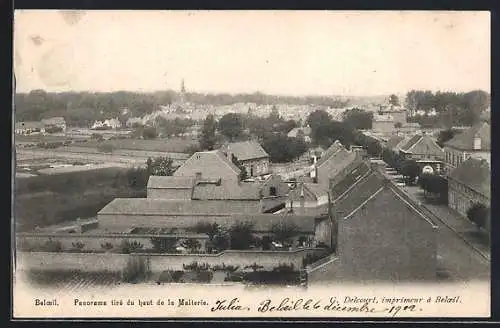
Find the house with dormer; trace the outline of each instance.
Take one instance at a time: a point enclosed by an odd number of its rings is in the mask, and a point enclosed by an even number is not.
[[[485,122],[481,122],[456,135],[450,140],[445,143],[444,146],[445,160],[444,158],[446,172],[450,172],[469,158],[482,159],[486,160],[489,163],[491,163],[491,128],[489,123]]]
[[[269,173],[269,169],[270,157],[258,142],[252,141],[245,141],[241,142],[226,143],[219,149],[231,162],[234,155],[240,165],[245,168],[248,177],[255,177],[267,174]]]

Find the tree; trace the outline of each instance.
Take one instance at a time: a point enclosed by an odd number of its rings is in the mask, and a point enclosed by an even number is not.
[[[229,248],[229,244],[230,240],[229,232],[224,227],[220,226],[218,226],[216,231],[211,241],[213,247],[219,250],[224,250],[228,248]]]
[[[289,242],[291,238],[292,238],[300,234],[300,230],[298,226],[296,224],[292,223],[280,222],[281,223],[274,224],[272,225],[271,230],[272,233],[275,239],[283,244],[285,244]]]
[[[191,238],[187,238],[189,239],[184,239],[182,242],[182,246],[188,249],[189,249],[190,253],[196,253],[201,246],[201,244],[197,239]]]
[[[440,147],[444,147],[444,143],[445,143],[450,140],[454,137],[456,133],[455,130],[451,129],[447,129],[439,132],[437,139],[437,143]]]
[[[243,134],[243,124],[240,115],[233,113],[228,113],[223,116],[219,121],[218,127],[221,133],[232,141]]]
[[[179,238],[171,236],[164,236],[160,237],[154,237],[150,238],[151,244],[153,245],[153,249],[157,252],[161,253],[165,253],[174,252],[176,247],[179,240]]]
[[[290,138],[285,135],[268,134],[264,138],[262,145],[265,151],[269,154],[271,162],[278,163],[290,162],[295,159],[299,157],[307,151],[308,147],[304,140],[302,140],[299,138]]]
[[[144,127],[142,131],[142,137],[145,139],[155,139],[157,136],[157,131],[155,127],[149,126],[148,127]]]
[[[398,129],[402,128],[402,126],[403,126],[401,122],[396,122],[394,125],[395,128]]]
[[[171,158],[167,157],[156,157],[154,160],[150,158],[149,157],[146,163],[147,167],[147,171],[149,175],[160,176],[171,176],[174,172],[173,165],[173,161]]]
[[[204,120],[202,129],[201,134],[199,139],[200,147],[205,150],[213,150],[215,145],[216,139],[216,132],[217,124],[213,115],[209,114]]]
[[[355,129],[367,130],[372,128],[373,113],[357,108],[352,108],[354,109],[346,110],[343,114],[343,122],[352,128]]]
[[[489,214],[490,209],[485,205],[481,203],[474,203],[467,211],[467,216],[470,221],[475,224],[478,229],[485,228],[486,224]]]
[[[327,123],[331,121],[331,117],[326,111],[322,110],[315,110],[314,112],[310,113],[306,120],[306,122],[311,128],[313,132],[321,125]]]
[[[369,138],[364,146],[365,146],[368,154],[373,157],[380,157],[382,152],[382,147],[379,141],[375,140],[376,139]]]
[[[399,106],[400,104],[400,102],[398,96],[394,94],[391,94],[389,98],[389,104],[393,106]]]
[[[416,161],[411,159],[406,159],[408,160],[404,160],[402,164],[400,169],[400,173],[406,178],[408,184],[411,185],[414,183],[416,177],[420,174],[421,170],[419,166]]]
[[[254,241],[253,230],[254,224],[249,221],[245,222],[238,222],[232,225],[229,232],[230,238],[230,243],[231,249],[242,250],[249,249],[251,245],[252,245]]]

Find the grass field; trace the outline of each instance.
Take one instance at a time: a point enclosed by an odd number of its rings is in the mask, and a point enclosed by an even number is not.
[[[17,231],[29,231],[37,226],[41,227],[68,221],[74,220],[78,217],[83,218],[93,217],[108,203],[116,197],[146,197],[146,189],[134,189],[129,186],[125,173],[127,169],[113,168],[106,168],[96,170],[66,173],[52,176],[40,176],[16,179],[14,196],[14,215]]]

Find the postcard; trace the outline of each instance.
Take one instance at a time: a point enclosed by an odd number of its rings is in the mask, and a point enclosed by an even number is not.
[[[12,253],[13,319],[60,318],[181,319],[296,318],[490,318],[491,135],[490,128],[490,13],[478,11],[182,11],[16,10],[14,14],[13,172]]]

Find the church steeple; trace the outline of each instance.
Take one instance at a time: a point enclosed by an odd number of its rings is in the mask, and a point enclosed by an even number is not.
[[[185,89],[185,83],[183,78],[181,81],[181,90],[180,90],[182,94],[185,94],[186,90]]]
[[[183,104],[185,103],[185,94],[186,92],[184,79],[181,80],[180,93],[180,103]]]

